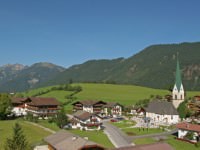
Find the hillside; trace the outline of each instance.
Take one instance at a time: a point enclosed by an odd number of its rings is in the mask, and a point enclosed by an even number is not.
[[[174,84],[174,76],[176,65],[177,57],[177,53],[179,53],[179,59],[181,67],[182,72],[182,76],[185,89],[190,90],[200,90],[200,64],[199,60],[200,52],[200,42],[195,43],[168,44],[160,45],[154,45],[146,48],[137,54],[127,59],[121,58],[110,60],[91,60],[79,65],[75,65],[67,69],[63,72],[43,85],[44,86],[58,84],[66,83],[70,81],[79,82],[104,82],[124,84],[131,84],[155,88],[167,89],[171,88]]]
[[[75,83],[108,83],[125,84],[143,86],[152,88],[165,89],[170,89],[174,86],[176,64],[177,60],[177,52],[178,54],[184,87],[187,90],[200,90],[200,64],[199,60],[200,52],[200,41],[195,43],[168,44],[158,45],[153,45],[146,48],[140,52],[128,58],[120,58],[109,60],[104,59],[100,60],[90,60],[82,64],[72,66],[67,69],[50,63],[38,63],[31,66],[19,66],[21,65],[11,67],[10,65],[3,67],[3,69],[0,68],[0,92],[10,92],[23,91],[29,89],[54,85],[70,83],[74,82]]]
[[[129,106],[134,104],[140,100],[142,100],[148,98],[152,95],[156,96],[157,95],[163,96],[167,94],[170,94],[170,92],[166,90],[155,89],[137,86],[131,85],[123,85],[103,84],[94,84],[90,83],[92,84],[73,84],[73,86],[77,85],[82,87],[82,91],[74,95],[77,101],[78,100],[97,100],[110,101],[114,101],[124,105]],[[48,93],[40,95],[42,97],[54,97],[63,103],[70,101],[67,98],[72,92],[60,90],[61,91],[56,90],[58,91],[52,91]],[[53,87],[47,87],[43,88],[39,88],[22,93],[24,96],[32,96],[42,91],[46,91]],[[199,94],[199,92],[187,92],[187,97],[191,97],[195,95]],[[68,110],[72,109],[71,103],[70,103],[64,107]]]

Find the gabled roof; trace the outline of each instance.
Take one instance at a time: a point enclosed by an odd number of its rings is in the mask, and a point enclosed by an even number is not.
[[[99,103],[103,103],[106,104],[105,102],[96,100],[82,100],[84,101],[79,101],[72,104],[73,105],[77,104],[78,103],[79,103],[85,106],[92,106]]]
[[[75,117],[83,121],[87,120],[88,119],[92,116],[94,115],[90,113],[85,111],[80,110],[76,112],[72,115]]]
[[[116,102],[107,102],[107,103],[104,107],[112,108],[113,107],[117,105],[121,106],[123,106]]]
[[[12,97],[12,103],[19,103],[19,104],[27,102],[28,105],[35,106],[53,106],[61,104],[54,98],[50,98],[38,97],[32,97],[22,98],[18,98],[14,97],[13,99]]]
[[[165,100],[153,100],[155,101],[151,101],[146,109],[146,112],[149,112],[157,114],[164,115],[164,114],[167,115],[178,115],[178,113],[173,104],[171,103],[173,102],[169,102]]]
[[[176,73],[176,75],[175,84],[178,90],[179,92],[180,90],[180,88],[182,84],[181,75],[180,67],[179,62],[177,59]]]
[[[175,126],[179,129],[182,129],[191,131],[200,132],[200,125],[188,123],[187,122],[183,122],[178,124]]]
[[[55,106],[59,105],[59,102],[54,98],[50,98],[36,97],[32,97],[30,98],[31,102],[29,103],[28,104],[28,105],[37,106]]]
[[[97,144],[93,142],[80,137],[64,130],[60,130],[60,131],[45,138],[44,139],[45,141],[57,150],[65,150],[67,149],[72,150],[76,150],[80,149],[85,146],[88,145],[97,145]]]

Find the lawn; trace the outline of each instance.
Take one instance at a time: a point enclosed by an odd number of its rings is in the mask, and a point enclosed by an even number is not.
[[[175,139],[174,136],[170,136],[168,137],[170,138],[165,141],[172,146],[175,150],[199,150],[200,148],[195,147],[195,145],[185,142],[181,141]]]
[[[112,148],[114,147],[113,145],[108,138],[106,134],[102,131],[89,131],[73,130],[69,130],[69,131],[82,137],[88,137],[88,139],[97,143],[103,146],[104,147],[108,148]]]
[[[55,131],[59,131],[61,129],[55,124],[57,123],[51,122],[53,123],[49,123],[48,120],[38,120],[37,124],[39,124],[45,127]]]
[[[157,128],[148,128],[150,129],[144,128],[126,128],[121,130],[123,131],[127,134],[132,136],[133,134],[133,136],[136,135],[142,135],[151,134],[165,132],[161,129]]]
[[[123,120],[122,121],[116,122],[110,122],[111,124],[119,128],[125,128],[130,127],[135,125],[137,123],[135,121]]]
[[[35,145],[41,143],[43,138],[51,134],[51,133],[40,128],[26,123],[27,122],[21,121],[14,120],[10,121],[0,121],[0,150],[1,150],[5,149],[3,148],[6,140],[8,137],[12,137],[14,124],[17,122],[21,125],[24,132],[24,134],[31,145]]]

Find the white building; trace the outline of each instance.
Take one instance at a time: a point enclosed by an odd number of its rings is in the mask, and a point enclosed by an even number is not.
[[[172,92],[173,106],[174,104],[175,108],[179,108],[178,107],[180,104],[181,103],[183,102],[185,98],[185,94],[181,78],[181,73],[179,63],[177,60],[176,75],[175,84]]]
[[[190,141],[196,143],[194,142],[198,142],[200,138],[200,125],[188,123],[187,122],[183,122],[176,125],[176,126],[178,129],[178,139],[182,139]],[[192,132],[193,134],[193,138],[189,140],[186,136],[187,136],[188,132]]]
[[[147,108],[146,109],[146,118],[150,118],[154,123],[159,124],[164,124],[168,125],[175,124],[179,122],[179,116],[177,111],[171,102],[169,102],[165,100],[155,100],[151,102],[150,102]]]

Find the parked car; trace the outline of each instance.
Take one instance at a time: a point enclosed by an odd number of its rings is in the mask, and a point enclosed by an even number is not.
[[[120,120],[114,119],[109,120],[112,122],[118,122]]]

